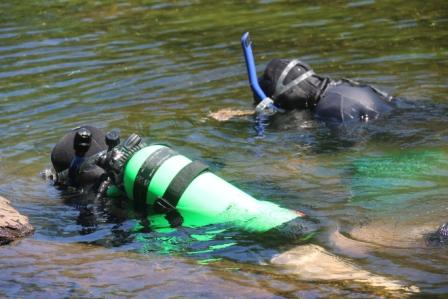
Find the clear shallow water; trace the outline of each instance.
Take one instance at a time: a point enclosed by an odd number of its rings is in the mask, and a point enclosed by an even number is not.
[[[267,262],[273,255],[296,245],[230,230],[215,233],[226,227],[214,226],[196,230],[179,229],[169,234],[147,234],[133,232],[137,221],[110,207],[105,207],[95,232],[86,231],[78,221],[79,211],[75,204],[39,178],[39,172],[49,165],[49,152],[56,141],[68,130],[81,124],[93,124],[105,130],[120,128],[123,137],[135,132],[154,141],[171,145],[184,154],[208,162],[215,172],[260,199],[269,199],[288,207],[304,210],[320,223],[323,232],[311,241],[369,271],[419,286],[426,294],[448,294],[447,248],[427,248],[421,236],[447,221],[448,165],[447,39],[448,7],[443,1],[425,3],[418,1],[387,2],[359,1],[337,4],[318,2],[296,4],[277,1],[208,3],[140,1],[96,2],[80,1],[9,1],[0,3],[0,137],[0,194],[10,198],[16,208],[28,216],[36,229],[34,236],[15,247],[1,248],[0,265],[2,269],[0,295],[5,296],[41,296],[52,291],[55,297],[84,296],[107,297],[111,296],[164,297],[175,295],[191,297],[317,297],[332,294],[348,297],[368,297],[382,294],[381,289],[367,288],[354,283],[308,282],[286,274]],[[241,118],[222,123],[207,118],[208,112],[224,108],[251,109],[251,95],[248,88],[239,39],[243,31],[250,31],[260,70],[273,57],[299,57],[313,66],[316,72],[370,82],[401,98],[395,114],[376,122],[353,127],[331,128],[310,120],[302,113],[293,113],[271,122],[263,139],[256,139],[252,118]],[[351,249],[334,243],[331,234],[337,229],[351,240],[376,244],[377,248],[361,258],[353,255]]]

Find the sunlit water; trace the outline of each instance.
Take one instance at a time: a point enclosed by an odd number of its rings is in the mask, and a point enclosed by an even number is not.
[[[351,283],[307,281],[286,274],[268,262],[274,255],[304,242],[317,244],[368,271],[415,285],[431,295],[448,293],[448,262],[447,247],[427,246],[423,236],[447,221],[448,167],[448,6],[442,1],[405,1],[397,2],[353,1],[330,5],[324,1],[303,3],[272,1],[231,2],[165,1],[35,1],[1,1],[0,6],[0,159],[0,194],[9,198],[15,207],[28,216],[36,229],[34,236],[16,245],[0,248],[0,297],[33,297],[51,293],[56,297],[293,297],[320,297],[332,294],[347,297],[367,297],[382,294],[382,290]],[[119,128],[123,137],[135,132],[154,142],[169,144],[185,155],[208,163],[216,173],[258,198],[275,201],[283,206],[306,211],[319,225],[319,234],[310,241],[294,241],[248,234],[222,225],[195,229],[179,228],[168,233],[135,231],[138,221],[111,205],[102,209],[95,230],[82,218],[76,202],[40,179],[39,172],[49,165],[49,154],[53,145],[67,130],[82,124],[92,124],[104,130]],[[400,98],[392,115],[367,124],[334,128],[312,120],[306,113],[296,112],[272,119],[263,138],[257,138],[252,117],[241,117],[223,123],[207,118],[208,113],[222,108],[251,109],[252,105],[239,40],[243,31],[251,31],[259,71],[273,57],[298,57],[309,63],[319,73],[369,82]],[[335,231],[360,244],[374,244],[376,249],[361,257],[354,255],[353,250],[332,242]]]

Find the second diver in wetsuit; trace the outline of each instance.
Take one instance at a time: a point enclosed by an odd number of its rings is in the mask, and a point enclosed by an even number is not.
[[[311,110],[316,118],[326,121],[335,122],[360,121],[366,121],[379,118],[377,117],[388,112],[393,108],[390,103],[392,97],[370,85],[360,83],[346,79],[336,80],[323,76],[315,74],[313,70],[306,64],[298,60],[276,59],[272,59],[268,64],[263,74],[259,79],[260,86],[268,97],[273,100],[274,105],[282,110],[305,109]],[[262,100],[255,96],[255,100],[257,104]]]
[[[257,78],[254,59],[248,33],[244,33],[241,40],[251,87],[254,94],[257,113],[271,114],[278,111],[295,109],[312,111],[316,118],[329,122],[368,121],[388,112],[392,109],[391,101],[392,97],[370,85],[359,83],[348,79],[334,80],[317,74],[305,63],[298,60],[274,59],[269,62],[262,76]]]

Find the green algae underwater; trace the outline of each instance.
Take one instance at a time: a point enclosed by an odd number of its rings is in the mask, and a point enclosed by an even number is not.
[[[404,290],[392,291],[381,285],[329,276],[327,270],[360,269],[366,273],[419,288],[421,296],[444,297],[448,292],[447,247],[426,246],[424,236],[447,221],[448,57],[447,4],[442,1],[302,1],[87,1],[10,0],[0,2],[0,110],[2,114],[0,121],[0,195],[8,197],[18,210],[29,217],[36,230],[35,235],[12,246],[0,248],[0,297],[178,297],[291,298],[337,297],[358,298],[407,296]],[[293,240],[273,234],[247,233],[225,224],[167,229],[162,219],[160,231],[142,232],[138,218],[109,202],[99,209],[99,216],[93,219],[83,216],[79,207],[88,199],[73,197],[44,183],[38,173],[49,166],[50,149],[68,130],[82,124],[92,124],[106,131],[118,127],[124,137],[134,132],[147,138],[148,142],[166,144],[192,159],[198,159],[208,164],[214,173],[258,199],[271,201],[283,207],[305,211],[317,228],[312,238]],[[222,123],[210,118],[208,114],[224,108],[246,110],[253,108],[239,40],[244,31],[251,32],[259,73],[271,58],[300,58],[310,64],[316,72],[336,78],[345,77],[370,83],[400,98],[395,112],[383,119],[354,127],[330,128],[300,112],[291,113],[269,123],[264,139],[256,138],[252,117],[239,117]],[[323,250],[304,250],[318,246],[325,251],[325,260],[334,268],[326,269],[299,259]],[[288,268],[284,261],[302,267],[302,271]],[[297,256],[290,251],[298,247]]]

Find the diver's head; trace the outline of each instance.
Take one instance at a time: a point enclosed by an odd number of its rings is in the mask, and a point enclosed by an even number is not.
[[[84,127],[77,128],[64,135],[53,148],[51,154],[51,160],[54,170],[58,173],[64,172],[70,168],[72,162],[78,154],[86,158],[107,149],[107,146],[105,140],[105,134],[98,128],[91,126],[82,126]],[[105,171],[98,167],[92,167],[92,168],[80,175],[77,179],[82,185],[96,184]]]
[[[86,157],[90,156],[108,148],[105,142],[105,134],[99,129],[95,127],[91,126],[82,126],[71,131],[64,135],[53,148],[51,154],[51,160],[53,167],[57,172],[61,172],[69,168],[71,162],[75,156],[75,151],[74,147],[75,139],[82,139],[86,133],[87,130],[90,134],[91,139],[89,146],[80,140],[79,145],[86,147],[81,150],[85,152]]]
[[[318,98],[324,86],[327,79],[316,76],[311,68],[306,64],[298,60],[278,59],[273,59],[268,64],[263,74],[258,80],[260,85],[267,97],[271,98],[276,106],[283,109],[311,109],[317,104]]]

